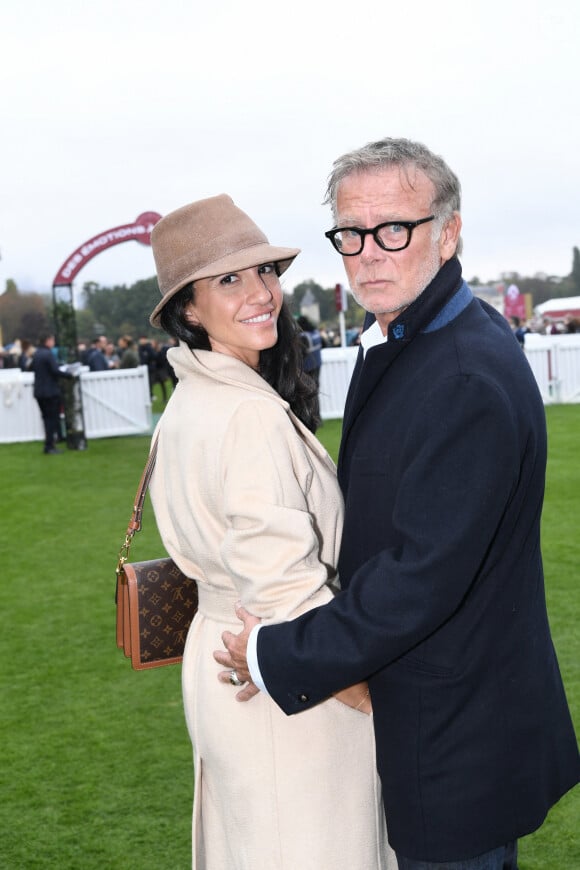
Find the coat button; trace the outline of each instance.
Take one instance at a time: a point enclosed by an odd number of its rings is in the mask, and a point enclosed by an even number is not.
[[[305,694],[300,694],[298,698],[299,701],[305,703],[309,701],[309,696]]]

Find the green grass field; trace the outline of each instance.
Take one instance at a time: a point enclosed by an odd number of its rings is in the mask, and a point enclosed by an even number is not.
[[[76,870],[185,870],[190,867],[191,755],[181,707],[179,666],[135,673],[115,645],[114,566],[149,443],[147,438],[134,437],[91,441],[86,452],[67,451],[61,456],[42,456],[40,443],[1,445],[2,521],[0,526],[2,631],[0,635],[0,737],[3,752],[0,767],[0,869],[48,868]],[[543,541],[550,612],[555,641],[575,721],[580,724],[580,638],[579,634],[580,498],[580,405],[548,408],[550,454]],[[580,847],[577,835],[580,801],[578,789],[557,805],[541,830],[521,843],[520,870],[570,870],[580,867]],[[135,540],[133,558],[152,558],[162,553],[150,506],[145,509],[144,530]],[[335,457],[341,423],[327,421],[318,434]]]

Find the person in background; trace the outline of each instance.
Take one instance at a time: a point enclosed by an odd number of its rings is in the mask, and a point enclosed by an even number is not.
[[[151,241],[162,299],[151,314],[151,323],[181,342],[167,354],[179,380],[156,429],[157,455],[150,490],[159,531],[169,554],[185,574],[198,580],[199,608],[188,634],[182,665],[183,698],[194,758],[193,866],[198,870],[335,870],[396,867],[389,855],[374,756],[373,730],[366,685],[355,685],[300,717],[289,719],[264,695],[251,706],[232,704],[231,685],[221,685],[216,678],[219,669],[211,657],[223,631],[236,625],[233,607],[238,598],[269,622],[289,618],[333,597],[336,581],[335,562],[341,530],[342,505],[333,462],[312,433],[317,424],[314,382],[304,375],[297,327],[283,299],[280,279],[299,250],[273,246],[250,218],[225,194],[189,204],[163,217],[152,230]]]
[[[41,336],[38,347],[34,353],[29,370],[34,373],[34,396],[39,406],[45,431],[44,453],[48,455],[54,455],[62,452],[56,446],[60,431],[60,409],[62,401],[61,390],[59,382],[59,378],[73,378],[72,374],[59,367],[56,355],[52,352],[55,345],[55,337],[51,335]]]
[[[149,382],[149,389],[152,402],[156,399],[153,392],[153,386],[155,382],[156,368],[155,352],[151,341],[145,336],[140,336],[138,342],[138,349],[139,364],[147,367]]]
[[[300,315],[297,319],[297,323],[301,331],[300,335],[303,345],[304,359],[303,363],[304,371],[315,381],[318,398],[320,382],[320,371],[322,363],[322,339],[319,329],[304,315]]]
[[[159,341],[155,340],[152,343],[155,359],[154,378],[153,383],[159,383],[164,405],[168,400],[167,382],[170,378],[169,367],[167,360],[167,354],[170,346]]]
[[[104,351],[104,355],[109,369],[115,369],[119,368],[120,358],[113,342],[107,342]]]
[[[91,372],[101,371],[105,371],[109,368],[107,360],[104,353],[104,349],[106,345],[106,337],[102,336],[96,336],[91,343],[91,347],[87,355],[87,364]]]
[[[20,339],[16,338],[12,343],[9,348],[9,353],[11,357],[10,368],[20,368],[20,361],[22,354],[22,343]]]
[[[77,356],[80,363],[85,366],[88,366],[88,355],[91,348],[88,348],[84,341],[79,341],[77,345]]]
[[[139,366],[139,357],[132,336],[125,334],[119,338],[118,343],[120,354],[119,368],[123,369],[130,368],[135,368]]]
[[[522,348],[523,350],[525,343],[525,336],[528,331],[525,327],[522,326],[520,318],[514,315],[510,317],[510,325],[513,333],[516,339]]]
[[[18,365],[21,371],[28,371],[30,368],[35,349],[31,341],[27,339],[22,339],[21,344],[21,351],[18,362]]]
[[[330,602],[291,621],[261,626],[247,605],[238,612],[245,625],[242,634],[223,633],[227,652],[216,650],[215,658],[228,669],[218,676],[225,685],[232,670],[249,683],[238,694],[239,701],[254,698],[260,685],[288,715],[309,710],[345,685],[368,678],[390,842],[401,870],[516,870],[518,839],[540,827],[550,807],[580,780],[580,757],[548,623],[540,542],[547,451],[544,407],[534,376],[503,315],[475,297],[463,278],[459,258],[461,247],[460,182],[444,160],[421,144],[405,139],[384,139],[337,158],[326,191],[335,223],[326,235],[343,262],[355,300],[368,312],[345,408],[338,471],[345,504],[345,522],[338,568],[343,591]],[[544,866],[555,866],[549,854]]]

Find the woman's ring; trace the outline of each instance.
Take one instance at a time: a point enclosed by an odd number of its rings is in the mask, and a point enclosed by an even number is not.
[[[240,686],[245,685],[239,678],[235,669],[232,669],[229,674],[229,680],[232,686]]]

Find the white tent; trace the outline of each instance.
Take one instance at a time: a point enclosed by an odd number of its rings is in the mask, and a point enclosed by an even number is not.
[[[534,310],[536,314],[553,319],[562,319],[567,316],[576,317],[580,317],[580,295],[573,297],[565,297],[552,299],[540,304],[536,306]]]

